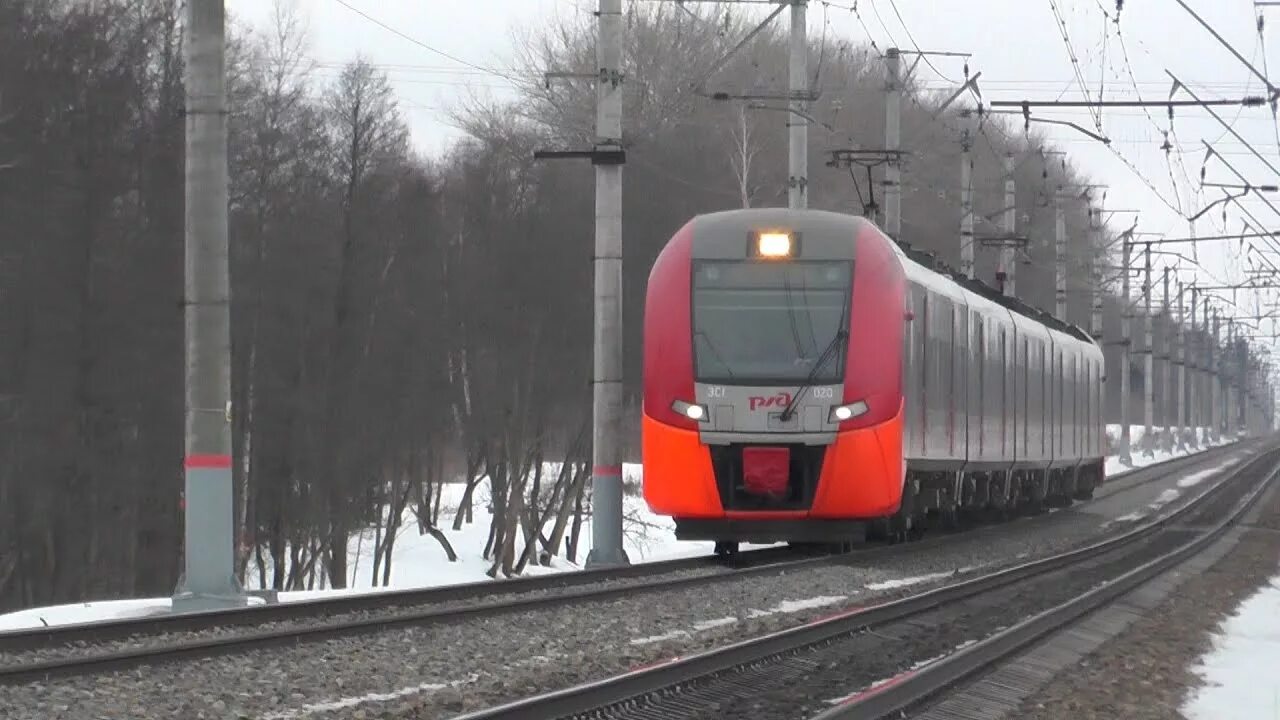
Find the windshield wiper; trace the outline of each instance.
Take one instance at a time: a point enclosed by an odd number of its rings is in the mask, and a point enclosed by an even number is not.
[[[728,374],[731,380],[736,379],[731,367],[724,359],[719,352],[709,335],[704,331],[699,330],[694,333],[694,338],[700,338],[703,340],[714,357],[721,365]]]
[[[835,355],[839,342],[848,337],[848,330],[842,327],[835,335],[832,340],[823,352],[801,386],[795,392],[789,403],[779,417],[782,422],[787,422],[797,408],[801,395],[813,385],[815,379],[830,358]]]

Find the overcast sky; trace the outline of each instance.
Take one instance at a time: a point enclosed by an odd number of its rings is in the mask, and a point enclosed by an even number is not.
[[[1077,100],[1083,96],[1052,8],[1059,9],[1091,98],[1097,99],[1101,84],[1105,99],[1134,99],[1136,94],[1115,29],[1103,14],[1116,15],[1115,0],[896,0],[899,21],[892,0],[859,0],[855,16],[852,0],[827,3],[810,0],[809,31],[811,38],[831,37],[874,42],[881,47],[972,52],[971,71],[983,73],[979,84],[986,100]],[[435,154],[458,136],[440,110],[469,92],[505,93],[505,81],[440,56],[345,7],[344,3],[432,48],[480,66],[501,67],[510,63],[514,35],[559,13],[585,13],[594,8],[595,0],[295,0],[308,20],[311,55],[326,66],[320,77],[333,76],[333,67],[360,53],[390,72],[418,147]],[[1212,188],[1196,195],[1207,139],[1253,184],[1276,183],[1280,178],[1201,108],[1175,108],[1175,151],[1168,155],[1160,148],[1168,121],[1166,108],[1141,109],[1104,109],[1102,124],[1113,148],[1154,186],[1154,191],[1106,147],[1071,129],[1042,126],[1094,182],[1110,185],[1105,203],[1109,208],[1141,210],[1140,230],[1185,237],[1190,228],[1181,215],[1192,215],[1223,192]],[[1174,0],[1129,0],[1120,14],[1120,27],[1135,83],[1145,100],[1167,99],[1171,84],[1166,69],[1191,86],[1202,99],[1264,94],[1263,83]],[[1280,6],[1266,11],[1275,27],[1268,27],[1260,44],[1253,0],[1188,0],[1189,5],[1257,68],[1280,63],[1280,46],[1272,39],[1280,30]],[[1280,146],[1271,109],[1222,107],[1215,109],[1275,166],[1280,168]],[[1238,242],[1200,243],[1195,252],[1208,271],[1199,271],[1201,282],[1242,278]],[[917,72],[930,88],[944,89],[962,77],[962,59],[934,59],[937,72],[921,63]],[[267,21],[271,0],[227,0],[231,14],[240,21],[259,25]],[[1045,109],[1032,111],[1035,117],[1069,120],[1096,131],[1088,109]],[[1269,228],[1280,227],[1280,216],[1253,198],[1245,206]],[[1221,233],[1221,204],[1197,223],[1198,235]],[[1208,182],[1239,182],[1219,160],[1208,164]],[[1227,231],[1240,231],[1242,211],[1230,205]],[[1111,227],[1128,227],[1133,215],[1112,216]],[[1192,247],[1170,247],[1191,255]],[[1280,252],[1271,259],[1280,267]]]

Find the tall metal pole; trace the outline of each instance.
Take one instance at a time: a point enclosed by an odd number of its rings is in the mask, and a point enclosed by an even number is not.
[[[1122,237],[1121,303],[1121,317],[1122,355],[1120,367],[1120,420],[1121,426],[1119,456],[1122,463],[1126,466],[1132,466],[1132,451],[1130,408],[1130,398],[1132,342],[1130,328],[1132,309],[1132,301],[1130,297],[1130,272],[1132,249],[1131,234],[1126,232]]]
[[[1224,409],[1223,428],[1229,440],[1234,433],[1235,414],[1233,410],[1233,387],[1236,381],[1236,373],[1234,343],[1235,337],[1234,318],[1227,318],[1227,339],[1223,354],[1222,374]]]
[[[1210,403],[1211,436],[1215,443],[1221,438],[1221,383],[1222,375],[1220,350],[1220,319],[1216,310],[1213,314],[1212,331],[1213,336],[1210,351]],[[1206,314],[1208,310],[1206,302]]]
[[[1144,308],[1145,312],[1144,327],[1144,434],[1142,446],[1145,455],[1153,456],[1155,447],[1152,436],[1154,419],[1154,393],[1153,320],[1151,309],[1152,292],[1151,271],[1151,245],[1148,241],[1145,246],[1144,295]]]
[[[975,279],[975,254],[973,224],[972,177],[971,138],[966,127],[961,142],[961,201],[962,205],[961,226],[961,265],[962,273],[969,279]]]
[[[1209,298],[1205,296],[1201,302],[1201,333],[1203,344],[1201,355],[1202,370],[1201,375],[1201,397],[1200,401],[1201,415],[1200,420],[1203,430],[1202,443],[1208,446],[1212,441],[1211,429],[1213,424],[1212,397],[1212,339],[1210,332]]]
[[[1054,199],[1055,217],[1055,317],[1062,322],[1066,322],[1066,249],[1067,239],[1066,234],[1065,213],[1060,196],[1061,186]]]
[[[886,223],[885,231],[891,238],[899,239],[901,234],[901,167],[896,153],[900,146],[900,108],[902,88],[900,73],[901,56],[898,48],[889,48],[885,55],[887,71],[886,96],[886,148],[888,156],[885,172],[885,186],[884,190]]]
[[[1164,450],[1168,451],[1173,449],[1172,436],[1175,427],[1171,387],[1173,379],[1172,363],[1173,357],[1173,334],[1171,329],[1170,304],[1170,267],[1165,267],[1163,274],[1162,308],[1163,328],[1161,341],[1163,352],[1161,366],[1161,378],[1162,412],[1164,428],[1161,445]]]
[[[1236,411],[1237,427],[1248,432],[1250,419],[1250,394],[1252,390],[1252,363],[1246,347],[1238,347],[1236,351],[1238,356],[1237,395],[1237,406]]]
[[[230,304],[228,238],[227,116],[225,110],[225,10],[223,0],[189,0],[186,63],[185,289],[184,294],[185,350],[185,412],[184,577],[172,600],[174,611],[198,610],[246,604],[235,574],[230,388]]]
[[[595,166],[596,181],[594,287],[593,449],[592,492],[592,547],[586,562],[588,567],[604,567],[626,564],[628,560],[622,544],[622,516],[623,490],[621,446],[623,406],[622,369],[622,165],[620,161],[606,162],[596,161]],[[597,52],[597,109],[595,149],[600,157],[617,157],[622,146],[622,0],[599,0]]]
[[[1199,447],[1199,416],[1201,412],[1199,408],[1199,357],[1193,344],[1199,337],[1196,331],[1196,289],[1194,285],[1189,287],[1192,292],[1192,309],[1190,333],[1183,342],[1183,364],[1187,371],[1187,381],[1189,385],[1189,401],[1187,405],[1187,426],[1188,440],[1193,449]],[[1181,306],[1178,313],[1181,314]]]
[[[1007,153],[1004,159],[1005,187],[1005,212],[1003,220],[1004,230],[1007,236],[1006,243],[1001,247],[999,255],[1000,259],[998,273],[1002,279],[1001,286],[1003,295],[1012,297],[1016,295],[1016,270],[1014,240],[1016,233],[1016,189],[1014,177],[1015,161],[1013,153]]]
[[[806,10],[807,0],[791,0],[789,77],[790,105],[791,110],[788,114],[789,156],[788,206],[793,209],[807,208],[807,138],[808,124],[806,108],[809,91],[807,73],[808,48],[807,43]]]
[[[1102,247],[1101,238],[1102,225],[1100,216],[1102,211],[1098,208],[1089,207],[1089,238],[1090,256],[1095,258],[1091,268],[1091,304],[1090,333],[1100,348],[1103,344],[1103,268],[1099,253]]]
[[[1160,336],[1160,347],[1162,352],[1160,359],[1160,393],[1161,417],[1164,422],[1164,432],[1160,432],[1160,449],[1166,451],[1172,448],[1169,441],[1169,435],[1172,429],[1172,394],[1169,390],[1169,384],[1174,376],[1170,362],[1172,358],[1172,345],[1170,341],[1169,322],[1169,268],[1165,268],[1163,290],[1160,294],[1160,314],[1162,321]]]
[[[1212,363],[1213,353],[1213,339],[1211,332],[1209,298],[1206,294],[1201,297],[1201,326],[1203,345],[1201,353],[1202,363],[1201,407],[1202,409],[1201,422],[1204,429],[1203,434],[1204,444],[1208,445],[1212,441],[1213,411],[1213,367]]]

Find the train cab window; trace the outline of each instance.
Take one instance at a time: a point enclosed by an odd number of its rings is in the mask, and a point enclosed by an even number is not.
[[[836,383],[843,380],[853,264],[847,261],[801,261],[787,262],[699,261],[694,263],[692,299],[695,368],[698,381],[705,382],[770,385],[803,382],[814,370],[816,383]]]

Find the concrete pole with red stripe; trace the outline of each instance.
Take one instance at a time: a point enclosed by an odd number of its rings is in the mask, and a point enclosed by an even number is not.
[[[604,162],[598,159],[595,163],[596,191],[595,207],[594,316],[592,524],[592,547],[586,560],[587,567],[607,567],[628,564],[623,545],[623,488],[621,446],[623,406],[622,364],[622,161]],[[623,39],[622,0],[599,0],[597,50],[597,125],[595,150],[604,156],[615,155],[622,149]]]
[[[186,61],[185,289],[184,294],[185,346],[185,565],[183,578],[173,600],[175,611],[188,611],[246,604],[234,570],[234,528],[230,409],[230,327],[229,298],[227,124],[225,101],[225,0],[188,0]]]

